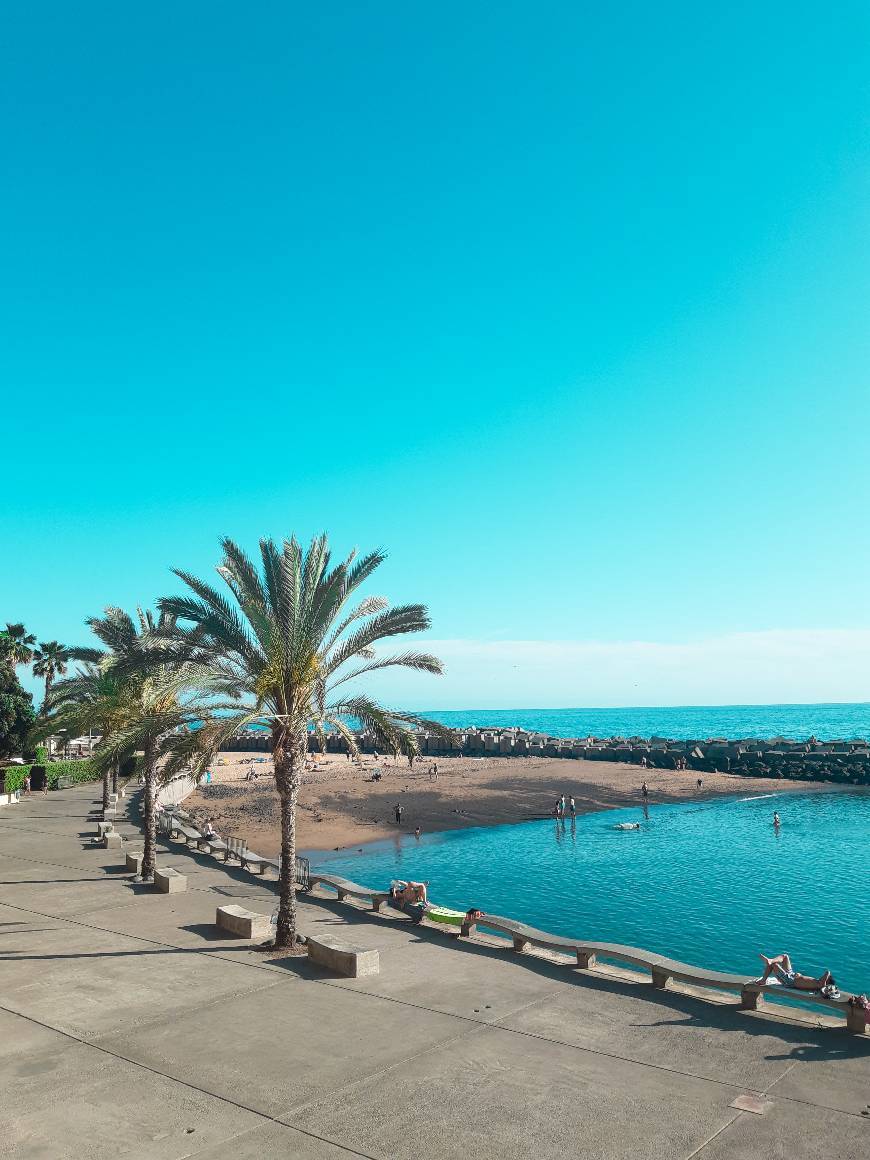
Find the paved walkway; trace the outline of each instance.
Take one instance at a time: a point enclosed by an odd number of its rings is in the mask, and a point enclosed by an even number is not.
[[[188,893],[160,897],[122,872],[119,852],[91,848],[93,787],[77,787],[0,810],[0,1155],[57,1160],[64,1157],[251,1158],[293,1157],[299,1160],[524,1157],[547,1160],[569,1156],[672,1160],[773,1157],[866,1160],[870,1149],[870,1039],[790,1024],[769,1014],[746,1015],[676,992],[659,993],[636,981],[598,978],[477,944],[450,945],[442,935],[311,896],[302,905],[302,930],[343,929],[358,943],[381,950],[381,975],[361,980],[338,980],[297,959],[274,961],[214,928],[214,907],[233,898],[267,914],[274,906],[274,887],[200,856],[169,849],[159,861],[189,873]],[[741,1110],[734,1101],[754,1095],[764,1114]],[[132,838],[136,828],[125,822],[118,827]]]

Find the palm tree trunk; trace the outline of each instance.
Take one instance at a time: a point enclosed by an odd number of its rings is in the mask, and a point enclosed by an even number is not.
[[[275,944],[275,948],[290,948],[295,946],[297,919],[296,878],[296,809],[307,742],[307,733],[282,733],[273,739],[273,754],[276,784],[280,800],[281,818],[281,860],[279,876],[279,900]]]
[[[156,860],[156,805],[158,748],[155,741],[147,741],[144,747],[144,774],[145,778],[144,797],[144,843],[141,873],[141,879],[149,881],[153,880]]]
[[[108,809],[109,805],[109,769],[107,765],[103,770],[102,779],[102,806],[104,811]]]
[[[118,791],[119,763],[116,759],[112,767],[112,793],[117,795]]]
[[[47,715],[48,709],[47,709],[52,681],[52,674],[48,671],[45,676],[45,692],[42,710],[43,715]]]

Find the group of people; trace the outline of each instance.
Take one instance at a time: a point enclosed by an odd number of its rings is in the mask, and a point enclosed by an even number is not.
[[[26,797],[32,797],[31,778],[29,769],[25,774],[23,782],[23,790]],[[48,777],[44,773],[42,783],[42,788],[43,796],[47,796],[48,790]]]
[[[554,808],[554,815],[557,820],[563,820],[568,815],[575,819],[576,815],[576,804],[573,795],[566,799],[565,795],[561,794],[556,800]]]

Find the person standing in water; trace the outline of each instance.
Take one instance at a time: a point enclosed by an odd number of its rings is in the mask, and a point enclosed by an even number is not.
[[[779,828],[781,824],[781,820],[779,815],[777,811],[774,811],[773,818],[773,824],[775,828]]]
[[[575,800],[572,795],[569,799],[569,809],[572,819],[576,817],[576,807]]]

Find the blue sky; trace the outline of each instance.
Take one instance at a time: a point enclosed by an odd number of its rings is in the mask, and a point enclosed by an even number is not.
[[[865,4],[624,5],[611,12],[564,3],[459,6],[238,4],[35,4],[7,12],[0,70],[4,122],[0,336],[6,472],[1,524],[0,619],[23,619],[42,639],[83,640],[82,620],[108,603],[132,606],[174,589],[170,565],[208,572],[223,533],[252,546],[261,534],[329,532],[338,548],[386,546],[380,588],[396,600],[425,600],[450,668],[441,681],[383,686],[391,698],[430,707],[605,704],[870,699],[868,575],[868,392],[870,17]],[[653,649],[641,681],[632,645]]]

